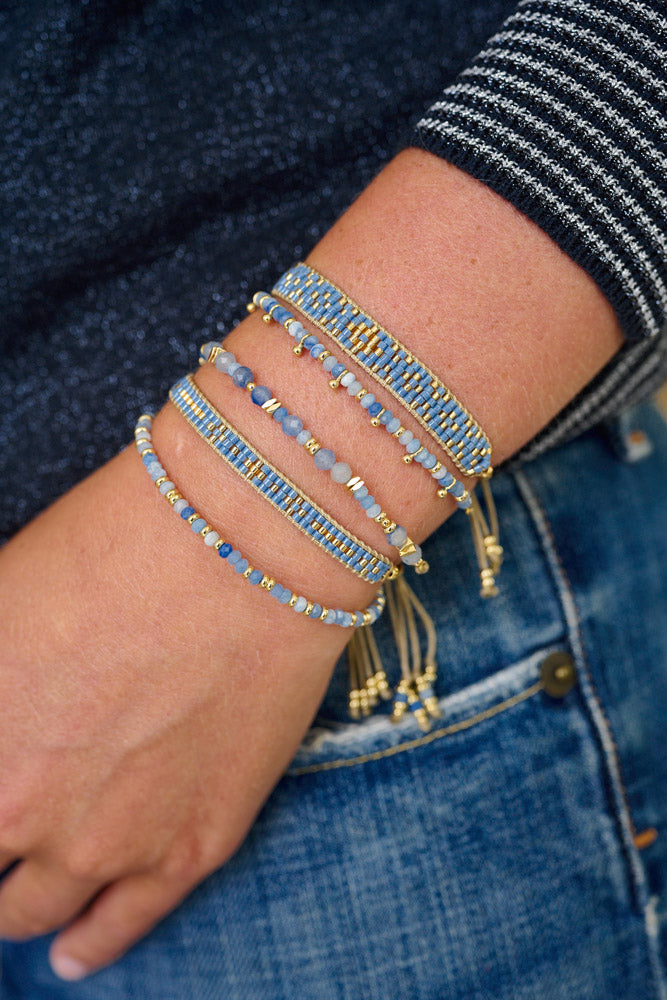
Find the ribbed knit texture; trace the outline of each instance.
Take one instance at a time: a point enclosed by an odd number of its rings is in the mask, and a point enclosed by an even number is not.
[[[618,411],[629,402],[646,396],[667,374],[664,326],[667,300],[667,3],[646,4],[629,0],[524,0],[477,56],[415,125],[414,142],[453,163],[498,192],[534,221],[593,278],[612,304],[629,343],[567,409],[520,454],[522,459],[533,456]]]

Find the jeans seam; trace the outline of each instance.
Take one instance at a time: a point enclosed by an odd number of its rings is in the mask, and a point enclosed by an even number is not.
[[[571,648],[579,674],[579,684],[592,726],[601,750],[601,758],[611,794],[610,803],[620,834],[621,843],[630,875],[631,894],[639,911],[643,914],[649,954],[656,987],[656,995],[663,1000],[667,1000],[667,990],[656,938],[649,931],[648,920],[651,903],[643,867],[633,840],[636,831],[623,778],[619,751],[610,722],[595,684],[583,640],[581,617],[570,580],[557,547],[554,531],[544,507],[525,471],[519,470],[512,473],[550,567],[568,628]]]
[[[359,755],[288,769],[287,776],[298,776],[345,767],[354,766],[388,757],[426,745],[446,736],[449,736],[468,729],[501,713],[533,696],[543,689],[542,681],[538,680],[525,689],[484,710],[450,725],[393,746]]]

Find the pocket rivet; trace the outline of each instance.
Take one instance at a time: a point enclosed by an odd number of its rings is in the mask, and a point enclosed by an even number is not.
[[[555,652],[546,657],[542,663],[540,672],[541,680],[544,689],[552,698],[563,698],[572,689],[577,679],[576,669],[571,656],[564,652]]]

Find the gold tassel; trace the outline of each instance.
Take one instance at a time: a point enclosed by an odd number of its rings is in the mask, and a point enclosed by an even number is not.
[[[497,513],[489,483],[487,478],[482,478],[481,482],[486,508],[486,515],[478,498],[471,492],[471,506],[465,511],[469,517],[475,550],[479,568],[481,586],[480,593],[483,598],[497,596],[496,578],[502,564],[503,550],[499,542],[499,529]]]

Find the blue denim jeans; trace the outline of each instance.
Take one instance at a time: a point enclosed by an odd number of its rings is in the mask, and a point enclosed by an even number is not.
[[[467,520],[455,515],[425,546],[432,572],[414,585],[436,622],[439,636],[439,694],[443,717],[426,735],[409,719],[396,727],[383,715],[352,723],[346,716],[346,671],[340,663],[312,728],[238,853],[117,964],[76,985],[59,982],[46,962],[49,938],[3,947],[1,1000],[187,1000],[483,1000],[664,1000],[667,941],[665,894],[667,852],[667,426],[648,404],[630,416],[647,437],[594,431],[521,470],[499,474],[495,486],[506,554],[499,598],[485,603],[478,597]],[[543,665],[554,651],[569,657],[576,682],[567,693],[555,691]],[[385,622],[377,629],[385,662],[396,680],[398,668]]]

